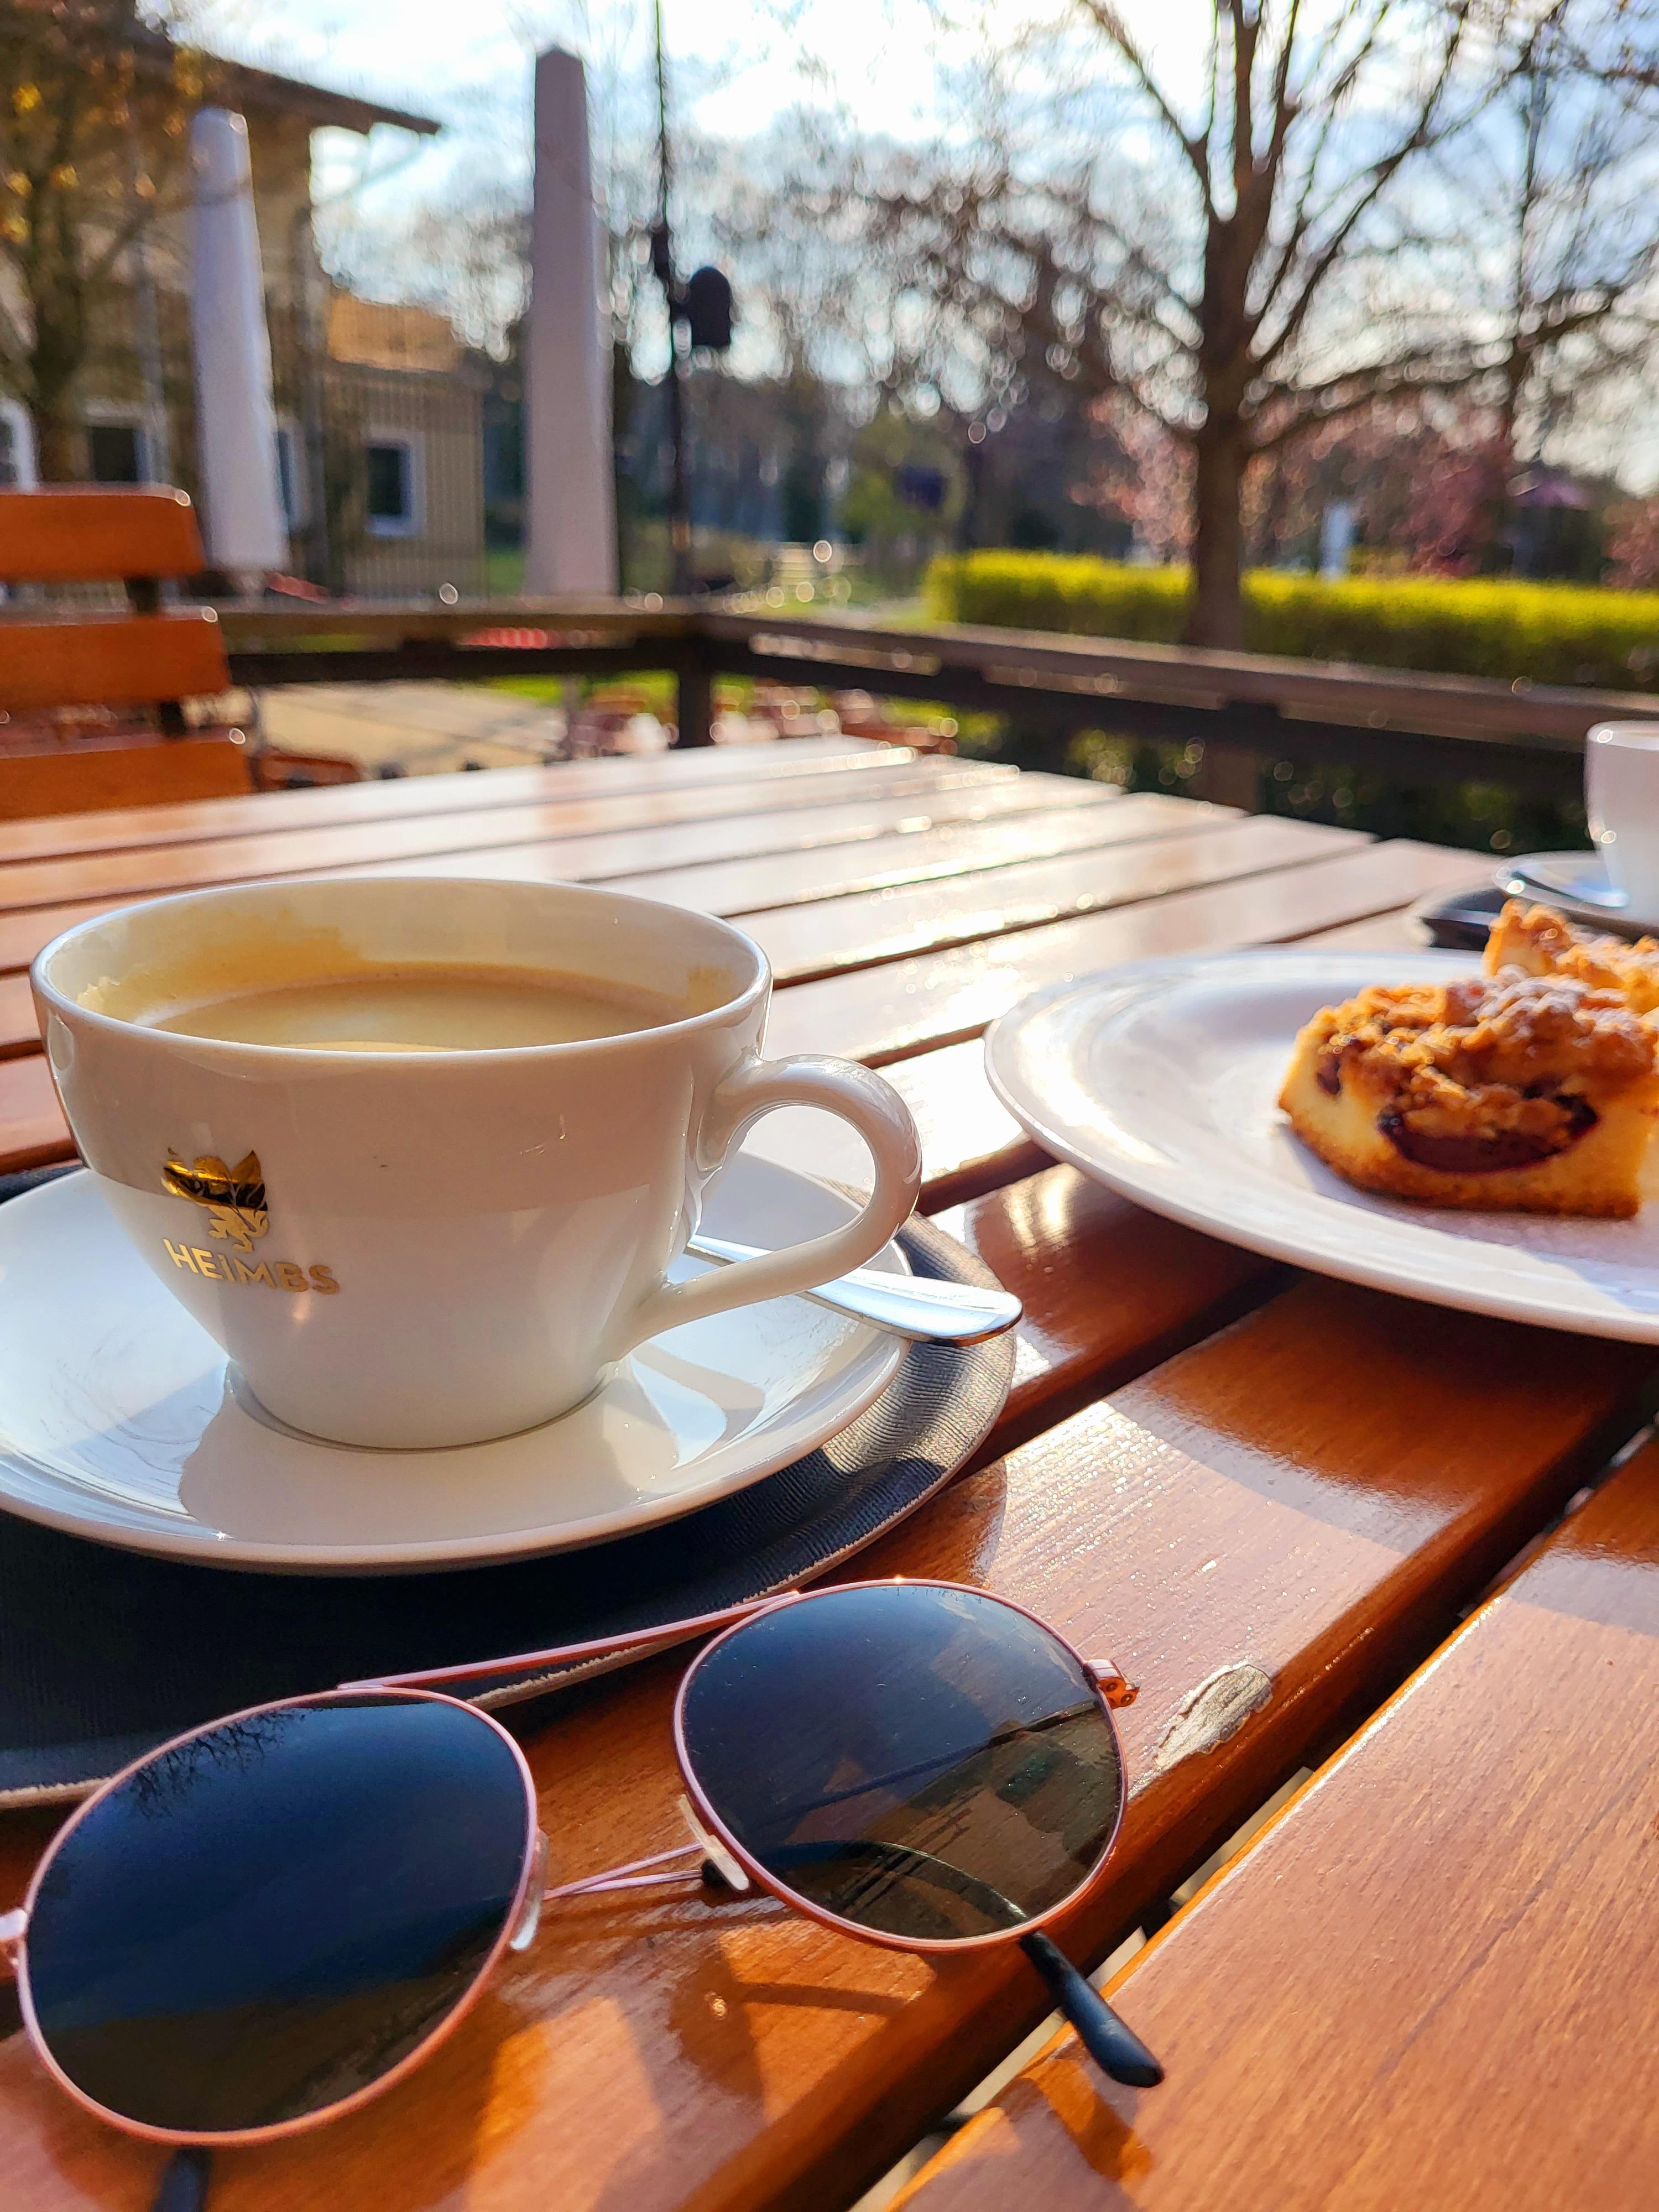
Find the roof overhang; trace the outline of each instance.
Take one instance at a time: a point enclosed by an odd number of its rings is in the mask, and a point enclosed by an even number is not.
[[[336,91],[225,57],[207,54],[209,98],[238,108],[296,114],[314,127],[337,127],[365,135],[381,124],[424,137],[436,136],[442,127],[436,119],[351,94]],[[133,53],[138,67],[147,76],[173,67],[176,44],[166,33],[139,23],[133,35]]]
[[[435,119],[352,94],[337,92],[237,62],[216,58],[211,66],[224,98],[237,107],[249,106],[298,114],[315,126],[330,126],[366,134],[380,124],[427,137],[436,135],[442,126]]]

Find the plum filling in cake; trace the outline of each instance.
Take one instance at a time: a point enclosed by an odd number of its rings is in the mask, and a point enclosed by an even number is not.
[[[1553,1127],[1530,1129],[1510,1127],[1475,1133],[1434,1134],[1413,1127],[1404,1113],[1390,1109],[1378,1117],[1377,1128],[1407,1160],[1444,1174],[1478,1174],[1527,1167],[1565,1151],[1599,1121],[1600,1116],[1583,1097],[1559,1093],[1544,1102],[1554,1109],[1559,1119]]]

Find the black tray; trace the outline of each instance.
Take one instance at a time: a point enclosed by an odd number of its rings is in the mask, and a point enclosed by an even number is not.
[[[1419,902],[1412,909],[1413,918],[1424,928],[1428,943],[1438,948],[1480,952],[1484,950],[1491,927],[1505,902],[1506,895],[1488,881],[1453,893],[1434,892]]]
[[[1433,893],[1420,901],[1411,911],[1431,944],[1443,948],[1478,951],[1484,950],[1490,929],[1510,895],[1489,881],[1452,894]],[[1611,914],[1590,919],[1583,908],[1569,909],[1571,920],[1599,933],[1633,939],[1645,933],[1644,925]],[[1531,902],[1548,906],[1551,899],[1540,890]]]
[[[0,1515],[0,1806],[73,1797],[167,1737],[227,1711],[347,1680],[515,1653],[698,1616],[819,1575],[869,1543],[940,1488],[983,1439],[1004,1404],[1012,1373],[1012,1339],[963,1350],[913,1346],[890,1385],[862,1416],[818,1450],[732,1498],[633,1537],[544,1559],[439,1574],[340,1578],[237,1573],[121,1552]],[[898,1238],[917,1274],[988,1285],[994,1279],[960,1246],[928,1222],[915,1220]],[[501,1704],[556,1686],[548,1677],[475,1689],[480,1703]]]

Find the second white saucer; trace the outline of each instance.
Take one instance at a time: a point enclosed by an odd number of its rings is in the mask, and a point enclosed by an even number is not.
[[[1634,911],[1627,896],[1613,884],[1600,854],[1592,850],[1532,854],[1502,862],[1494,872],[1494,882],[1510,896],[1543,901],[1563,911],[1570,919],[1606,931],[1632,937],[1659,929],[1659,920]]]
[[[562,1419],[514,1437],[457,1449],[392,1453],[331,1445],[284,1429],[240,1395],[221,1350],[172,1299],[124,1237],[89,1177],[77,1173],[0,1206],[0,1509],[99,1541],[202,1563],[275,1571],[368,1574],[476,1565],[588,1545],[690,1512],[788,1465],[855,1419],[895,1376],[906,1349],[895,1339],[797,1298],[772,1301],[668,1332],[631,1353],[599,1394]],[[739,1154],[709,1193],[704,1221],[711,1233],[756,1245],[781,1247],[829,1231],[855,1211],[848,1199],[786,1166]],[[873,1264],[908,1273],[902,1255],[890,1244]]]

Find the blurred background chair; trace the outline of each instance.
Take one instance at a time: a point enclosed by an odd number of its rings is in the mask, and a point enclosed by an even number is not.
[[[0,820],[238,794],[286,782],[301,763],[285,761],[281,775],[264,774],[245,729],[209,720],[191,726],[186,702],[215,701],[232,685],[216,612],[207,605],[162,605],[162,584],[198,575],[204,562],[191,501],[176,489],[55,488],[0,492],[0,580],[15,599],[0,620]],[[351,763],[305,763],[307,781],[356,780]],[[125,607],[110,586],[125,587]]]

